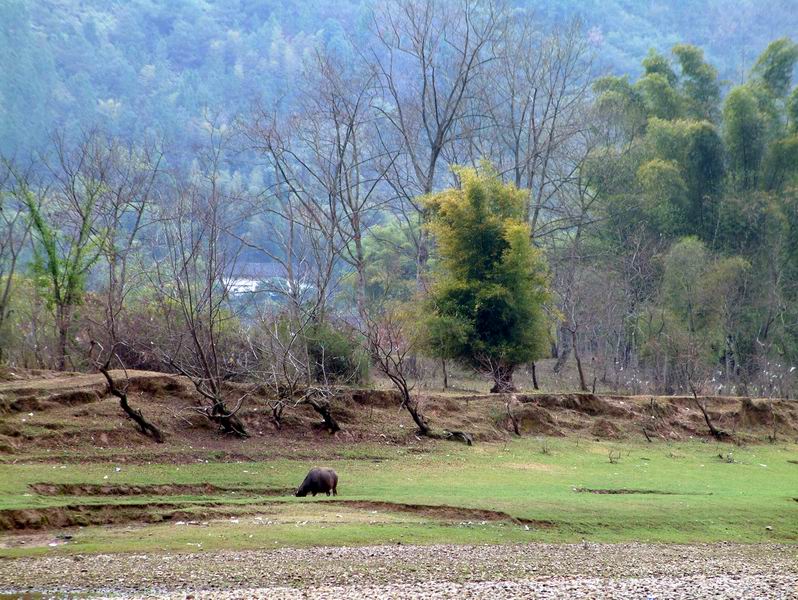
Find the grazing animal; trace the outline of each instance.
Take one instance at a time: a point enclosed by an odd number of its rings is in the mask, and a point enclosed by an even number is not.
[[[302,483],[296,491],[295,496],[300,497],[304,497],[310,493],[313,497],[318,493],[325,493],[328,497],[331,491],[334,496],[337,495],[337,489],[338,477],[335,471],[329,468],[319,468],[317,467],[310,470]]]

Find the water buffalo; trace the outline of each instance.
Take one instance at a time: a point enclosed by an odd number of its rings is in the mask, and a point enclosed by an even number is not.
[[[329,468],[319,468],[317,467],[310,470],[302,483],[296,491],[295,496],[300,497],[304,497],[310,493],[313,497],[318,493],[325,493],[329,497],[331,490],[333,495],[337,495],[337,487],[338,477],[334,470]]]

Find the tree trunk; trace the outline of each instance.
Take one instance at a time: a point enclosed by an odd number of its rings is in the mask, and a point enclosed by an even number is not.
[[[516,415],[513,409],[514,407],[513,405],[517,403],[517,400],[513,394],[506,402],[506,411],[512,425],[515,435],[521,436],[520,424]]]
[[[322,418],[324,423],[330,434],[333,434],[341,430],[341,428],[332,414],[330,408],[329,402],[325,401],[319,401],[315,399],[309,399],[308,401],[310,405]]]
[[[281,430],[283,422],[282,421],[282,417],[284,408],[284,404],[282,400],[280,400],[275,403],[270,405],[272,412],[272,420],[277,430]]]
[[[421,216],[421,228],[418,235],[417,256],[417,263],[416,284],[418,292],[425,292],[427,288],[426,279],[427,264],[429,259],[429,235],[426,226],[428,219],[425,211]]]
[[[144,417],[141,411],[134,409],[129,405],[126,392],[118,388],[110,374],[107,365],[100,368],[100,372],[104,375],[108,384],[109,392],[120,400],[120,406],[127,416],[135,422],[139,427],[142,433],[151,437],[158,443],[164,442],[162,432],[154,425],[148,422]]]
[[[418,409],[418,402],[412,399],[410,395],[409,389],[403,386],[400,390],[403,399],[402,406],[408,411],[417,427],[420,434],[428,437],[432,431],[425,417]]]
[[[575,329],[571,331],[572,341],[572,346],[579,376],[580,390],[584,392],[590,391],[586,383],[582,365],[578,350],[577,343],[577,338],[576,331]]]
[[[559,328],[560,345],[556,363],[553,368],[553,373],[559,373],[565,364],[570,354],[572,344],[570,332],[568,329],[563,326]]]
[[[416,403],[406,403],[405,405],[413,420],[417,427],[420,434],[425,436],[429,436],[431,429],[424,416],[419,410]]]
[[[366,263],[362,241],[362,235],[360,229],[360,222],[359,215],[355,214],[353,219],[355,254],[355,266],[357,279],[356,292],[356,302],[359,316],[362,322],[366,326],[370,325],[367,312],[366,288],[367,284],[366,275]]]
[[[448,377],[446,363],[446,359],[441,359],[442,368],[443,384],[443,389],[445,392],[448,388]]]
[[[67,349],[68,339],[68,331],[69,327],[67,307],[59,306],[56,310],[56,316],[58,331],[57,364],[57,370],[62,371],[66,370]]]
[[[703,416],[711,435],[718,441],[722,441],[731,438],[731,435],[724,431],[717,429],[712,422],[704,406],[698,399],[696,391],[691,382],[690,384],[691,389],[693,396],[694,402],[701,412]]]
[[[537,380],[536,371],[536,363],[533,361],[531,364],[531,370],[533,385],[533,389],[536,390],[540,390],[539,385]]]
[[[210,415],[211,420],[219,424],[224,433],[231,433],[241,438],[247,438],[248,434],[245,427],[237,415],[228,411],[223,401],[216,401],[213,406]]]
[[[492,373],[494,384],[490,391],[492,393],[502,393],[516,391],[512,380],[515,367],[507,365],[498,365],[493,368]]]

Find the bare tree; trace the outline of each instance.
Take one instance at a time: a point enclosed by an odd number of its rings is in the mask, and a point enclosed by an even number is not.
[[[455,0],[444,2],[433,0],[393,0],[384,4],[375,14],[372,28],[378,40],[369,57],[377,72],[381,96],[376,106],[390,126],[385,136],[392,134],[402,149],[402,154],[389,171],[389,181],[400,200],[399,213],[407,221],[425,222],[425,212],[416,198],[434,191],[444,150],[462,133],[460,126],[475,90],[478,75],[493,56],[493,45],[503,30],[507,12],[495,1]],[[429,256],[429,242],[426,228],[420,227],[415,234],[419,287],[423,287],[423,278]]]
[[[276,300],[274,304],[261,311],[259,327],[253,341],[255,351],[263,361],[259,371],[263,383],[273,392],[273,419],[278,423],[284,407],[306,403],[320,414],[331,433],[340,429],[332,414],[333,381],[317,353],[326,351],[314,337],[329,320],[327,306],[334,293],[340,290],[341,269],[349,264],[356,274],[355,292],[359,321],[366,322],[366,261],[362,238],[383,202],[380,186],[394,156],[376,141],[377,115],[370,109],[374,78],[368,71],[356,72],[344,67],[338,58],[320,51],[307,66],[299,105],[295,112],[258,109],[246,132],[254,148],[260,153],[273,175],[271,188],[257,201],[256,212],[262,216],[265,230],[247,235],[246,244],[280,267],[280,276],[265,282],[262,291]]]
[[[95,234],[100,243],[100,251],[106,278],[105,285],[101,295],[103,306],[103,320],[95,323],[106,346],[110,349],[121,343],[118,321],[124,310],[129,294],[140,287],[146,281],[141,264],[136,262],[142,241],[141,234],[156,221],[156,203],[160,198],[159,179],[162,175],[160,166],[163,159],[163,151],[156,147],[133,147],[125,145],[115,138],[107,137],[101,139],[107,163],[105,174],[104,189],[97,207],[97,218],[94,224]]]
[[[608,183],[620,178],[622,171],[621,158],[632,150],[628,143],[618,144],[615,139],[616,134],[594,109],[584,108],[583,123],[589,124],[571,134],[558,148],[556,160],[549,163],[550,177],[558,182],[555,201],[541,207],[536,224],[536,240],[546,248],[554,275],[554,287],[558,310],[562,319],[556,335],[556,358],[554,372],[558,374],[573,351],[576,359],[580,390],[588,391],[588,383],[578,344],[582,333],[596,328],[596,312],[586,310],[596,293],[582,277],[589,273],[592,266],[609,258],[596,253],[595,245],[587,245],[585,241],[606,216],[606,212],[602,210],[606,203]],[[637,262],[633,268],[639,268]]]
[[[372,69],[364,64],[344,66],[344,61],[330,52],[319,51],[307,66],[302,84],[302,99],[296,112],[286,116],[261,111],[255,122],[254,137],[256,144],[270,160],[284,193],[297,197],[299,210],[312,217],[308,224],[326,238],[328,252],[337,260],[342,260],[353,268],[356,274],[355,295],[359,317],[364,318],[366,307],[366,261],[363,239],[378,213],[390,199],[384,184],[386,172],[391,169],[398,152],[380,143],[379,130],[385,123],[379,112],[373,109],[376,77]],[[276,126],[280,120],[288,121],[290,128]]]
[[[586,132],[573,140],[571,146],[561,162],[561,169],[567,173],[567,184],[559,189],[560,199],[557,207],[551,211],[545,227],[546,232],[558,234],[550,249],[550,255],[555,257],[554,266],[556,283],[554,287],[558,307],[563,318],[558,332],[560,345],[554,371],[559,372],[572,350],[576,358],[580,389],[584,392],[588,390],[587,384],[577,345],[582,316],[586,316],[580,306],[586,298],[586,291],[580,279],[580,271],[588,261],[584,240],[591,226],[597,222],[596,210],[600,205],[601,197],[594,182],[595,174],[588,161],[597,142],[596,138]]]
[[[12,309],[12,293],[19,261],[30,232],[30,220],[26,218],[26,206],[30,203],[39,204],[40,200],[34,199],[38,192],[31,186],[29,173],[19,169],[10,160],[2,159],[0,163],[0,233],[0,363],[8,359],[7,343],[7,331]]]
[[[332,159],[315,161],[317,177],[330,182],[328,186],[339,199],[341,213],[337,223],[341,247],[341,258],[353,268],[356,274],[355,297],[359,318],[365,322],[367,309],[366,274],[367,265],[363,241],[371,225],[378,217],[378,213],[392,198],[385,186],[385,177],[397,158],[397,151],[380,143],[379,130],[386,122],[373,107],[375,76],[370,70],[354,74],[345,70],[340,61],[328,55],[318,55],[315,75],[309,80],[318,93],[309,95],[313,104],[308,113],[317,117],[309,123],[315,131],[326,132],[326,136],[312,144],[314,155],[329,155]]]
[[[165,364],[191,380],[199,396],[197,409],[225,432],[242,437],[248,435],[244,425],[237,415],[252,391],[233,390],[226,384],[243,373],[249,355],[240,337],[238,316],[231,297],[231,280],[243,247],[240,239],[230,233],[240,230],[247,216],[247,203],[236,183],[224,180],[224,148],[229,136],[226,126],[207,122],[211,142],[191,175],[174,180],[170,190],[171,198],[163,205],[157,236],[152,242],[155,261],[149,273],[149,280],[156,292],[156,301],[161,313],[160,331],[154,331],[153,351]]]
[[[473,444],[473,436],[467,432],[450,430],[434,431],[422,411],[422,398],[414,391],[418,376],[418,370],[415,365],[415,357],[419,351],[418,346],[423,338],[418,323],[396,306],[384,306],[370,310],[370,323],[364,327],[362,333],[373,364],[383,375],[389,379],[401,398],[401,408],[405,409],[413,420],[420,435],[463,442],[469,446]]]
[[[95,366],[106,378],[110,393],[119,399],[122,410],[139,428],[143,434],[150,436],[158,443],[164,440],[160,430],[146,419],[140,410],[132,408],[128,402],[127,383],[120,385],[114,380],[110,371],[113,361],[125,367],[118,351],[129,346],[120,338],[119,321],[123,314],[129,294],[146,282],[142,269],[132,269],[141,232],[152,223],[153,203],[162,155],[158,149],[127,147],[114,138],[105,138],[101,140],[107,160],[103,193],[97,208],[96,234],[107,271],[107,287],[97,296],[101,299],[103,311],[101,320],[89,317],[93,328],[90,354]],[[98,357],[92,353],[98,349]]]
[[[105,378],[108,385],[108,389],[111,394],[119,399],[122,410],[130,419],[134,421],[144,435],[152,437],[155,442],[160,443],[164,441],[163,435],[159,428],[146,419],[141,411],[130,406],[127,393],[128,385],[129,381],[125,377],[125,383],[120,386],[111,374],[110,369],[113,360],[121,361],[116,353],[116,346],[112,347],[107,353],[107,357],[103,360],[103,355],[105,351],[101,344],[92,341],[90,352],[92,356],[95,347],[97,347],[100,355],[95,359],[95,366]]]
[[[342,376],[328,372],[327,367],[328,358],[324,340],[314,340],[316,332],[309,310],[296,318],[292,318],[291,311],[278,309],[262,314],[256,324],[251,337],[253,352],[260,360],[251,375],[269,391],[269,405],[272,411],[272,419],[278,429],[282,427],[282,419],[284,410],[306,404],[322,417],[324,426],[331,434],[340,431],[341,427],[334,415],[332,403],[339,386],[349,383],[357,374],[353,371]]]
[[[428,436],[433,432],[426,418],[421,411],[419,399],[413,392],[416,383],[410,378],[419,339],[418,332],[414,331],[413,325],[403,318],[399,311],[389,307],[370,317],[371,322],[363,331],[372,362],[381,373],[388,378],[401,396],[401,406],[409,413],[417,427],[420,434]]]
[[[538,235],[543,210],[562,202],[561,189],[572,181],[574,163],[567,157],[572,140],[587,128],[587,107],[591,77],[591,54],[580,21],[574,21],[565,28],[547,32],[538,29],[532,12],[518,12],[495,46],[496,58],[481,73],[476,103],[467,120],[471,135],[464,136],[463,145],[470,161],[475,163],[485,157],[494,162],[499,170],[513,181],[517,187],[530,190],[525,212],[534,237]]]

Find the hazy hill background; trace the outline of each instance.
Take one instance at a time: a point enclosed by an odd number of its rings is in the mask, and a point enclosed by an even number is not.
[[[273,101],[289,93],[310,49],[324,44],[351,52],[367,39],[372,0],[0,0],[0,152],[23,156],[46,145],[50,131],[98,125],[123,138],[140,139],[149,133],[176,145],[190,145],[196,122],[206,108],[231,114],[247,109],[255,97]],[[736,84],[771,40],[798,31],[798,13],[792,0],[688,0],[666,1],[614,0],[517,0],[519,10],[534,11],[544,28],[560,26],[579,16],[594,48],[597,73],[639,75],[641,61],[651,46],[665,52],[676,43],[687,42],[704,48],[708,61],[717,67],[723,80]]]

